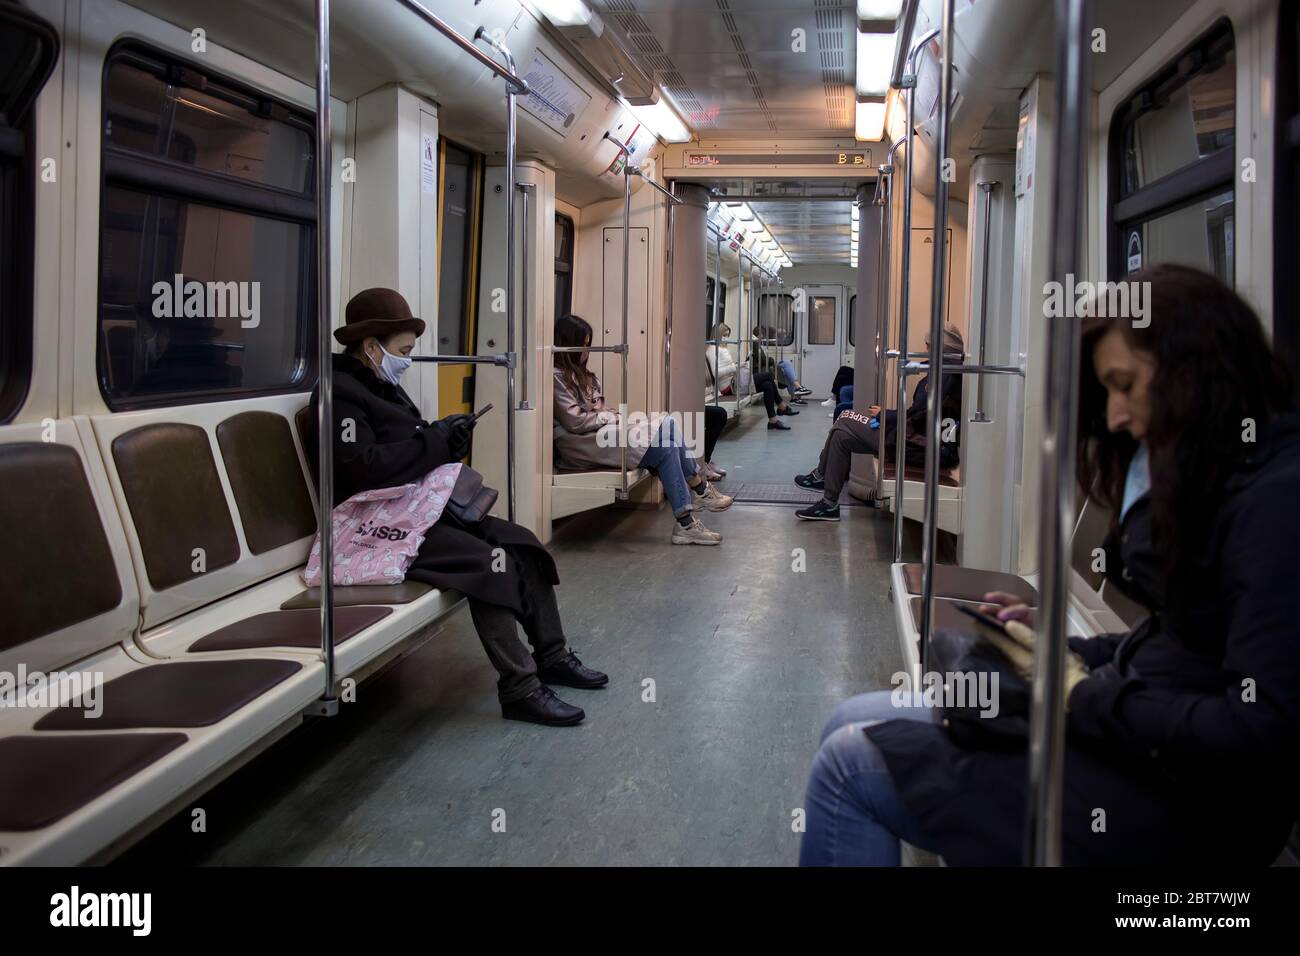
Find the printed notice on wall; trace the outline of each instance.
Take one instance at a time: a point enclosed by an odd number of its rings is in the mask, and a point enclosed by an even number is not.
[[[522,108],[562,135],[566,133],[592,98],[541,52],[535,52],[531,65],[523,77],[531,90],[545,98],[545,102],[537,96],[530,96],[520,103]]]
[[[435,144],[434,137],[429,134],[422,134],[421,184],[422,192],[426,194],[433,194],[435,190]]]

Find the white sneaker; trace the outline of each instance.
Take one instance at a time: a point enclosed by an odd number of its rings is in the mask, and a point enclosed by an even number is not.
[[[833,407],[836,403],[834,397],[826,399],[821,403],[822,407]]]
[[[671,544],[715,546],[721,543],[721,535],[704,527],[698,519],[693,517],[690,524],[684,528],[679,522],[674,521],[671,539]]]
[[[727,473],[725,469],[721,469],[711,462],[704,462],[703,466],[706,478],[711,481],[718,481],[725,477]]]
[[[707,510],[715,512],[725,510],[731,506],[734,499],[721,493],[712,485],[706,481],[704,491],[695,495],[695,502]]]

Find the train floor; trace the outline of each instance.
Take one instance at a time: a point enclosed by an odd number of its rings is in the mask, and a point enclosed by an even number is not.
[[[124,864],[307,865],[790,865],[797,860],[799,837],[792,827],[821,728],[832,707],[854,693],[886,687],[900,662],[888,593],[890,526],[887,514],[868,508],[853,508],[838,525],[797,521],[790,505],[739,504],[706,520],[726,537],[720,548],[672,547],[667,509],[606,509],[574,516],[559,529],[552,546],[562,575],[558,596],[570,643],[586,663],[610,673],[610,685],[596,692],[559,688],[562,697],[585,708],[587,720],[575,728],[548,728],[502,720],[495,694],[495,678],[464,608],[430,642],[361,687],[338,717],[310,724],[286,737],[119,859]],[[193,808],[204,809],[205,831],[195,832]]]

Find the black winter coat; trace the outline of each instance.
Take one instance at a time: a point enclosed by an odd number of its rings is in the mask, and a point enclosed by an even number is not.
[[[412,399],[399,387],[380,379],[361,361],[347,354],[334,354],[333,402],[335,427],[334,458],[334,505],[360,492],[418,481],[432,469],[455,460],[447,443],[447,427],[439,422],[425,423]],[[460,525],[447,511],[428,532],[407,577],[522,612],[530,605],[518,565],[519,560],[533,560],[543,582],[558,584],[558,576],[553,560],[538,539],[524,527],[489,516],[478,524]],[[500,547],[505,553],[505,571],[492,571],[494,549]],[[309,454],[315,459],[315,433],[308,437]],[[313,391],[312,404],[315,408],[319,392]]]
[[[1063,807],[1063,853],[1066,864],[1269,864],[1281,850],[1300,809],[1300,634],[1292,554],[1300,537],[1300,414],[1292,413],[1273,421],[1215,503],[1209,542],[1195,576],[1203,585],[1176,607],[1168,606],[1151,563],[1149,509],[1140,503],[1131,508],[1106,550],[1123,558],[1107,562],[1107,574],[1120,586],[1155,610],[1131,632],[1069,641],[1090,667],[1090,676],[1075,688],[1069,700]],[[865,730],[886,760],[901,797],[938,853],[954,865],[1015,865],[1022,862],[1027,753],[964,749],[953,743],[942,726],[891,720]]]

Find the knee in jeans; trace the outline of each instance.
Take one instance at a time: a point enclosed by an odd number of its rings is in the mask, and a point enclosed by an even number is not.
[[[861,722],[843,724],[823,738],[814,763],[833,770],[841,777],[850,773],[873,772],[888,772],[883,756],[866,735]]]

